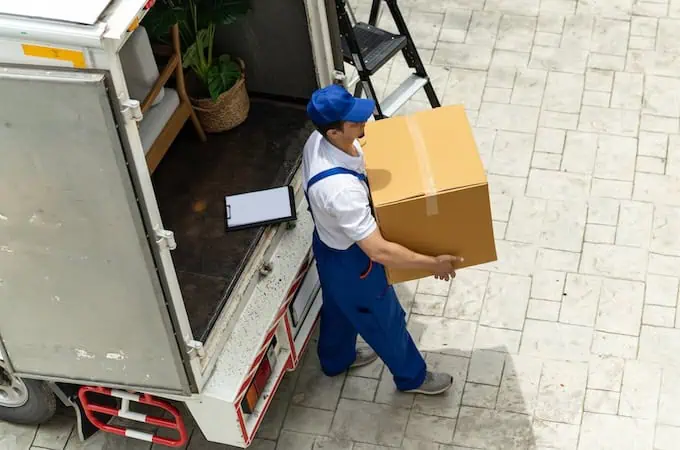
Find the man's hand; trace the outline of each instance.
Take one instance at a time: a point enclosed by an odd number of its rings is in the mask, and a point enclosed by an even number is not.
[[[455,278],[455,269],[457,263],[463,262],[463,258],[450,255],[442,255],[435,258],[436,262],[432,269],[434,275],[436,279],[447,281],[450,279]]]

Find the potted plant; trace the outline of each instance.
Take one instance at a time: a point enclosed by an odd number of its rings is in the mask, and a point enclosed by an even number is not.
[[[245,66],[242,60],[225,54],[218,55],[214,54],[214,40],[217,27],[233,23],[244,16],[250,10],[250,0],[160,0],[148,14],[153,14],[148,22],[147,31],[156,44],[168,43],[166,31],[172,23],[179,23],[182,45],[185,50],[183,56],[183,66],[192,70],[187,79],[187,85],[193,106],[206,132],[216,132],[225,131],[240,125],[247,117],[250,105],[245,83]]]

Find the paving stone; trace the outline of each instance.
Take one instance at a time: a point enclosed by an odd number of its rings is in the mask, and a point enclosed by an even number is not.
[[[663,370],[659,398],[657,422],[665,425],[680,426],[680,415],[678,410],[680,403],[680,372],[676,367],[671,368],[666,368]]]
[[[535,132],[538,123],[539,109],[535,107],[516,105],[511,105],[483,102],[480,109],[477,125],[482,127],[495,128],[502,130],[529,133]]]
[[[332,436],[339,439],[359,441],[388,446],[400,446],[403,439],[409,415],[408,409],[353,400],[341,399],[338,405],[332,425]]]
[[[496,351],[486,350],[477,350],[473,352],[470,361],[469,369],[466,380],[472,383],[498,386],[500,383],[505,361],[505,354]]]
[[[616,245],[630,246],[648,249],[652,232],[652,222],[654,214],[654,206],[648,203],[632,202],[623,201],[620,205],[618,226],[616,236]]]
[[[583,95],[582,104],[584,105],[593,106],[606,107],[610,106],[611,94],[607,92],[585,91]]]
[[[512,90],[508,88],[502,88],[486,87],[484,91],[483,101],[487,102],[506,103],[510,103],[510,99],[512,94]]]
[[[673,427],[665,425],[657,425],[655,435],[654,448],[657,450],[673,450],[677,448],[677,444],[680,440],[680,427]]]
[[[527,414],[533,414],[536,404],[542,368],[542,362],[540,359],[526,356],[515,356],[507,355],[502,379],[497,400],[497,404],[496,408],[500,411],[506,411]]]
[[[528,67],[532,69],[539,69],[551,71],[575,73],[576,74],[584,73],[588,57],[588,51],[576,48],[563,46],[558,48],[535,45],[532,49],[529,65]]]
[[[595,69],[591,69],[586,72],[585,77],[585,89],[592,91],[597,91],[609,93],[613,90],[614,72],[610,71]]]
[[[373,401],[378,385],[379,381],[375,379],[350,376],[348,376],[345,381],[342,393],[343,398],[366,401]]]
[[[606,198],[622,199],[627,200],[632,198],[633,186],[633,182],[601,179],[593,178],[591,186],[591,198],[595,198],[599,197]]]
[[[559,302],[544,300],[530,299],[530,301],[527,313],[527,318],[548,321],[558,321],[560,309],[560,304]]]
[[[584,243],[580,271],[581,273],[635,280],[644,280],[647,267],[647,250],[638,248],[600,244]]]
[[[437,46],[432,59],[433,64],[438,65],[450,66],[458,68],[469,69],[486,70],[490,63],[492,55],[492,48],[487,46],[441,42]],[[468,38],[472,35],[469,32]]]
[[[638,350],[638,336],[627,336],[597,331],[593,332],[593,338],[591,350],[593,354],[601,356],[610,356],[631,359],[636,357]]]
[[[466,383],[462,399],[462,405],[482,408],[493,409],[495,408],[496,401],[498,394],[499,387],[482,384]]]
[[[466,269],[457,273],[457,275],[453,283],[444,311],[444,317],[467,320],[479,320],[482,310],[484,295],[489,277],[488,272],[471,269]]]
[[[535,417],[543,420],[566,423],[577,425],[580,424],[583,409],[588,371],[588,363],[581,363],[557,361],[546,361],[543,365],[535,412]]]
[[[57,415],[49,422],[38,427],[38,430],[32,445],[36,447],[41,447],[47,449],[51,449],[60,450],[64,448],[71,434],[74,427],[73,421],[71,417]]]
[[[680,233],[677,232],[680,230],[680,207],[656,206],[654,212],[654,220],[650,250],[657,253],[662,253],[674,256],[680,256]]]
[[[673,307],[668,307],[652,305],[645,305],[643,313],[643,317],[642,324],[649,325],[674,328],[676,317],[676,309]]]
[[[645,156],[638,156],[637,160],[636,171],[641,172],[653,173],[662,174],[665,172],[666,161],[661,158]]]
[[[597,314],[596,325],[596,329],[600,331],[636,336],[639,334],[644,298],[644,283],[621,280],[604,279]]]
[[[618,410],[620,393],[611,391],[587,389],[584,405],[584,412],[607,414],[617,415],[616,414]]]
[[[577,271],[579,260],[579,253],[548,249],[539,249],[536,255],[536,268],[541,269],[558,271],[573,272]]]
[[[468,32],[465,44],[480,45],[492,47],[495,43],[497,36],[501,18],[501,13],[494,11],[473,11],[470,23],[468,28]]]
[[[543,108],[547,110],[569,113],[579,113],[581,105],[581,99],[584,87],[584,76],[580,74],[553,72],[549,72],[548,74],[543,103]]]
[[[469,23],[472,15],[472,11],[464,9],[454,9],[445,12],[444,20],[439,37],[439,42],[448,42],[463,43],[465,40]]]
[[[486,78],[486,74],[482,72],[455,68],[450,70],[446,88],[443,95],[443,101],[448,104],[463,104],[466,108],[473,109],[480,109]]]
[[[603,279],[600,277],[575,274],[568,274],[562,298],[562,306],[560,312],[559,321],[567,324],[588,326],[592,327],[595,323],[602,287]]]
[[[590,185],[588,177],[584,175],[561,172],[548,171],[539,169],[531,169],[530,172],[527,187],[527,195],[539,198],[557,200],[566,200],[583,199],[587,198]]]
[[[417,413],[412,413],[409,418],[408,424],[406,430],[406,436],[412,439],[425,439],[436,442],[447,444],[452,443],[454,431],[456,427],[456,419],[447,418],[421,414]]]
[[[555,48],[559,47],[562,40],[562,35],[557,33],[536,32],[534,36],[534,44],[537,45],[551,47],[555,47]]]
[[[645,298],[645,304],[650,305],[655,305],[671,307],[675,307],[677,303],[679,282],[678,278],[659,275],[654,275],[650,273],[647,276]]]
[[[412,311],[413,313],[417,314],[433,316],[442,316],[447,298],[446,296],[422,294],[416,294],[415,300]]]
[[[654,422],[650,420],[629,418],[625,417],[585,412],[584,414],[578,450],[596,449],[601,450],[641,450],[653,448],[654,432]]]
[[[535,434],[536,444],[538,448],[542,448],[560,450],[567,450],[576,449],[579,433],[579,426],[575,425],[541,420],[536,419],[533,424],[533,430]]]
[[[564,171],[572,173],[592,174],[595,164],[598,148],[598,135],[591,133],[586,133],[575,131],[568,131],[566,135],[566,139],[561,167]]]
[[[519,330],[523,328],[526,311],[529,299],[531,282],[531,278],[511,275],[506,275],[493,273],[490,276],[480,320],[480,324],[489,326]]]
[[[625,366],[618,413],[619,415],[633,417],[643,419],[656,419],[657,409],[661,379],[661,371],[658,367],[637,361],[626,361]]]
[[[623,378],[624,368],[625,361],[620,357],[593,355],[589,361],[588,388],[596,390],[616,391],[620,391]]]
[[[680,79],[671,78],[652,75],[645,76],[645,89],[644,94],[645,100],[643,110],[646,113],[668,117],[680,117],[680,106],[675,101],[669,102],[668,98],[679,98],[680,94]]]
[[[591,224],[586,224],[585,237],[586,242],[606,244],[614,244],[615,240],[616,232],[616,227],[607,225]]]
[[[602,133],[622,136],[627,137],[636,137],[639,125],[639,116],[638,112],[629,110],[588,106],[582,106],[578,127],[579,131]]]
[[[468,356],[472,350],[477,326],[476,322],[470,321],[412,314],[408,324],[413,338],[421,351],[441,352],[455,355]]]
[[[535,151],[539,152],[544,152],[558,154],[562,154],[564,146],[566,131],[559,129],[554,129],[539,127],[536,134],[535,147]]]
[[[501,175],[516,176],[526,177],[529,172],[534,144],[534,139],[532,134],[504,131],[499,131],[494,142],[493,155],[489,168],[489,172]]]
[[[680,366],[680,329],[673,329],[643,325],[641,329],[640,336],[639,354],[638,359],[644,361],[655,363],[664,366]]]
[[[595,53],[601,53],[609,55],[614,55],[625,56],[627,49],[627,43],[629,35],[629,30],[630,26],[628,20],[616,20],[597,17],[594,24],[592,40],[590,50]]]
[[[494,49],[492,58],[489,69],[500,68],[507,68],[516,70],[526,68],[528,65],[530,57],[530,53],[510,50]]]
[[[559,170],[561,163],[562,155],[550,153],[534,152],[531,163],[531,167],[534,168],[552,170]]]
[[[588,200],[589,206],[587,222],[589,223],[605,225],[618,225],[618,219],[620,202],[612,199],[596,198],[592,198]]]
[[[534,439],[530,419],[527,415],[509,412],[496,411],[480,408],[462,407],[455,433],[454,444],[466,447],[481,448],[492,448],[512,450],[522,450],[532,447]]]
[[[499,351],[510,353],[517,353],[519,349],[522,332],[513,330],[508,330],[484,326],[479,326],[475,337],[474,350],[485,349],[496,349]]]
[[[334,413],[330,411],[312,408],[308,408],[292,405],[288,411],[283,427],[286,430],[305,433],[325,435],[330,429]]]

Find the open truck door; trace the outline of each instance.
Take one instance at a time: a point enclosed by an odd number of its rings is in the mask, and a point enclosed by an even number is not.
[[[173,245],[172,235],[150,220],[136,171],[131,150],[124,145],[121,107],[113,92],[107,71],[0,66],[0,298],[0,327],[4,364],[15,376],[81,384],[115,387],[144,392],[187,395],[198,391],[191,358],[192,337],[184,311],[175,307],[170,295],[180,295],[169,252]]]

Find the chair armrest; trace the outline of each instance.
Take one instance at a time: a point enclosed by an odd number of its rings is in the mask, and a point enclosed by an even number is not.
[[[143,114],[150,108],[163,87],[168,81],[180,62],[180,58],[175,52],[171,57],[167,64],[154,83],[152,88],[144,99],[141,104],[141,110]]]

